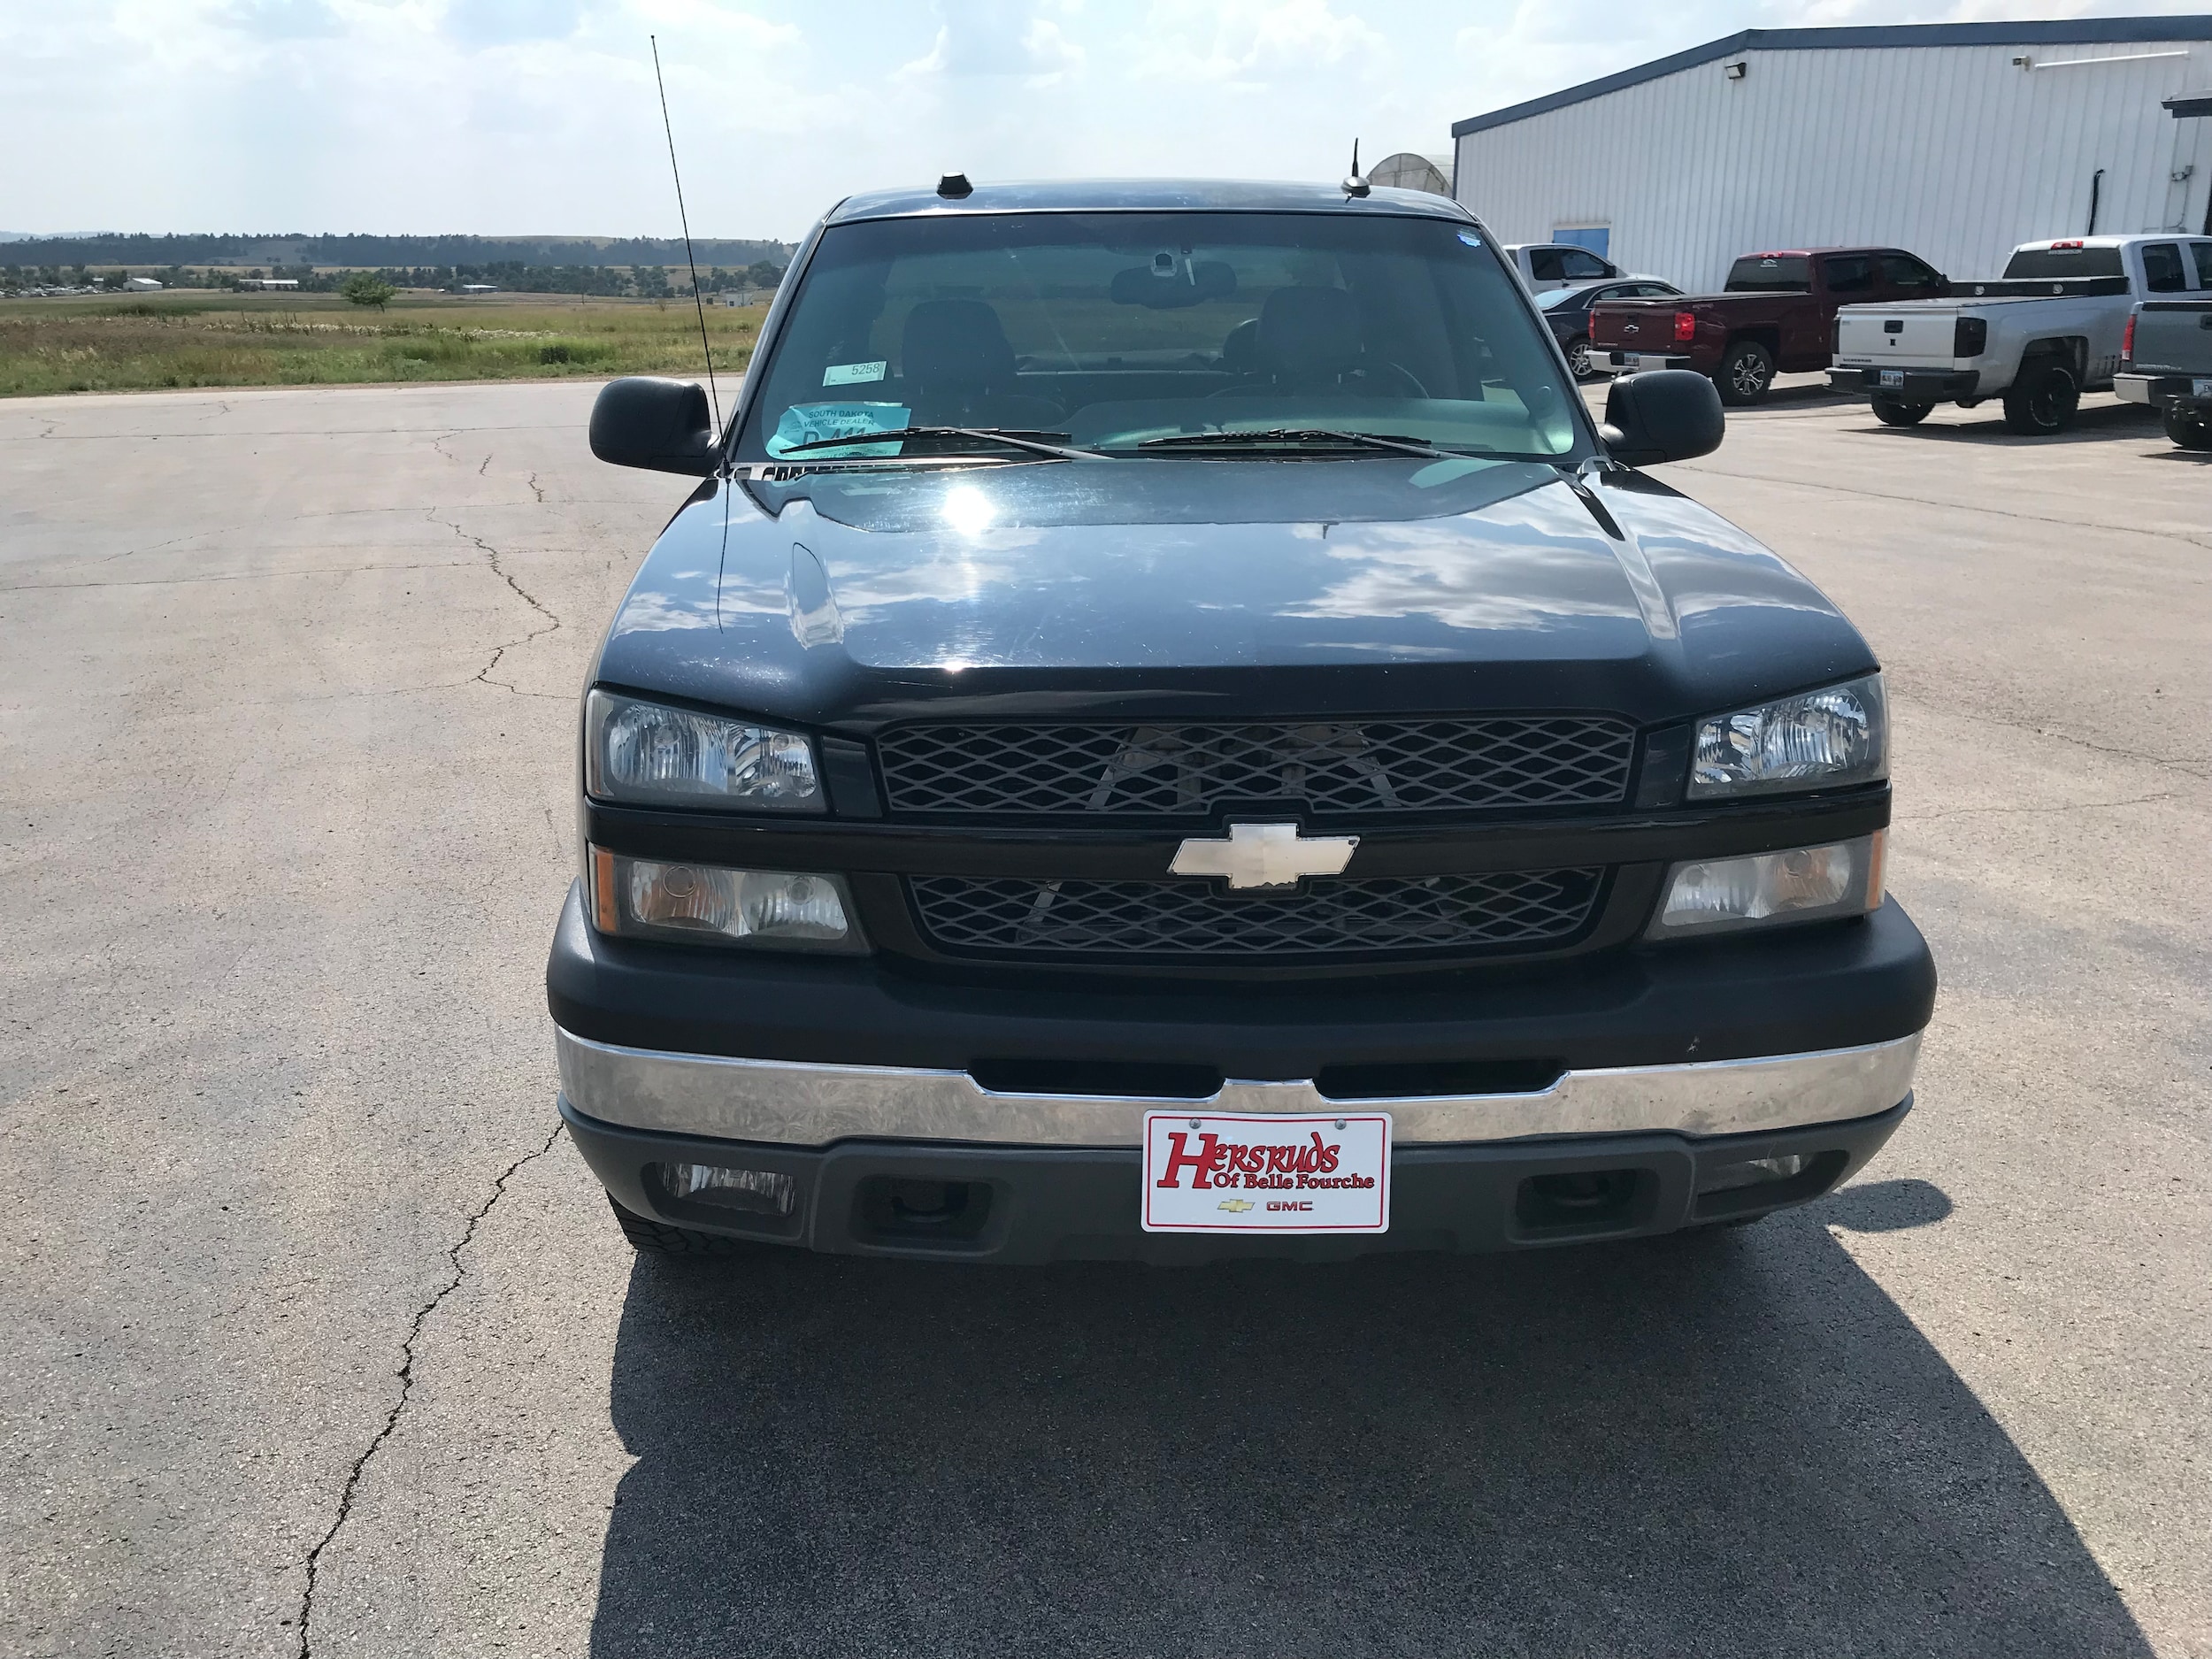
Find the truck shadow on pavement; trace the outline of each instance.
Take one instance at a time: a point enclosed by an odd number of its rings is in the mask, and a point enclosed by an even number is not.
[[[2050,1493],[1975,1396],[1828,1229],[1890,1232],[1942,1219],[1949,1202],[1925,1182],[1876,1182],[1744,1232],[1503,1258],[1386,1257],[1340,1266],[967,1268],[773,1255],[718,1267],[641,1259],[629,1288],[611,1383],[614,1425],[635,1457],[610,1520],[591,1651],[603,1659],[789,1652],[1848,1654],[1913,1652],[2144,1655],[2149,1647]]]
[[[1966,411],[1945,404],[1924,424],[1908,428],[1884,427],[1868,412],[1863,431],[1901,442],[1999,442],[2016,446],[2057,446],[2105,442],[2131,438],[2164,442],[2155,414],[2140,405],[2116,401],[2084,406],[2063,431],[2046,436],[2013,434],[2006,427],[2001,404],[1989,401]]]

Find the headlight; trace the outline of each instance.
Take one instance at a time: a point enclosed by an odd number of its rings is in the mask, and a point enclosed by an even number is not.
[[[593,846],[588,852],[594,923],[603,933],[705,943],[855,953],[864,950],[842,880],[832,875],[741,870],[636,858]]]
[[[1655,939],[1863,915],[1878,907],[1883,898],[1884,832],[1868,836],[1811,848],[1677,864],[1670,871],[1663,901],[1646,936]]]
[[[586,708],[587,788],[602,799],[648,804],[718,805],[745,810],[820,813],[826,805],[811,745],[802,734],[642,701],[595,688],[588,695]]]
[[[1850,682],[1701,721],[1697,727],[1688,795],[1691,800],[1842,786],[1878,780],[1887,776],[1886,715],[1881,677],[1878,672]]]

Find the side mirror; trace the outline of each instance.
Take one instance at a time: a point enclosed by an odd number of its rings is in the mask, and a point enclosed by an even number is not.
[[[1701,457],[1718,449],[1724,434],[1724,416],[1716,387],[1708,378],[1693,371],[1655,370],[1621,377],[1611,381],[1601,436],[1612,459],[1624,465],[1642,466]]]
[[[663,378],[637,376],[617,379],[603,388],[595,403],[589,424],[589,445],[595,457],[611,464],[695,476],[706,476],[715,472],[718,452],[706,392],[699,384]]]

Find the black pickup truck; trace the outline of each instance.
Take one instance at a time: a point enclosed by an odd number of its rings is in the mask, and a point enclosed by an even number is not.
[[[547,970],[566,1125],[637,1247],[683,1252],[784,1244],[832,1251],[1004,1261],[1505,1248],[1742,1223],[1824,1194],[1871,1157],[1903,1118],[1936,984],[1929,951],[1882,883],[1890,797],[1883,683],[1866,641],[1818,591],[1763,546],[1639,469],[1714,449],[1724,423],[1710,381],[1671,370],[1623,378],[1598,423],[1491,234],[1455,204],[1417,192],[1200,182],[966,183],[845,200],[803,244],[725,426],[698,385],[633,378],[604,388],[591,419],[595,454],[699,480],[640,568],[591,669],[580,721],[581,861]]]

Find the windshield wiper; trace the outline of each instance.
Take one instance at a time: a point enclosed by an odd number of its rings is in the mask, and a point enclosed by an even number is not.
[[[1461,452],[1440,449],[1410,438],[1346,430],[1311,428],[1279,428],[1254,431],[1224,431],[1167,435],[1141,442],[1139,449],[1299,444],[1330,442],[1346,447],[1379,449],[1431,458],[1460,458]]]
[[[771,460],[824,449],[919,439],[959,438],[999,444],[1033,454],[1069,460],[1094,460],[1108,458],[1098,451],[1043,441],[1048,438],[1065,438],[1068,434],[1048,434],[1013,429],[933,426],[912,426],[814,440],[786,447]]]

